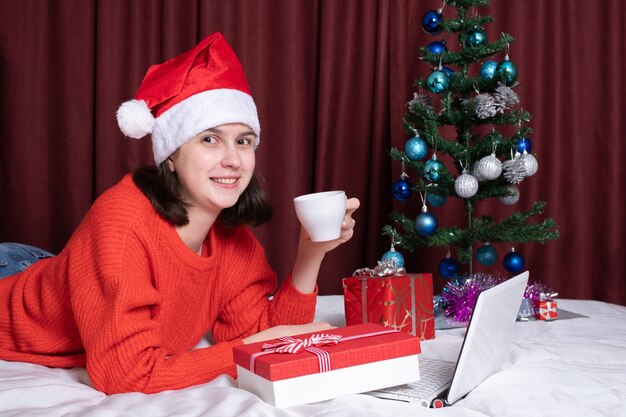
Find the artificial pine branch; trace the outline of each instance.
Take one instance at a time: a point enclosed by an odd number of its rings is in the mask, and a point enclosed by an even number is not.
[[[538,201],[533,204],[531,208],[525,211],[513,213],[507,218],[499,222],[494,222],[492,218],[484,216],[475,219],[469,228],[461,229],[457,227],[445,228],[439,228],[434,234],[427,237],[419,236],[414,229],[414,221],[399,213],[393,213],[389,216],[395,224],[402,228],[404,232],[396,241],[399,246],[412,251],[419,247],[432,247],[455,246],[462,242],[478,240],[484,242],[510,242],[523,243],[537,241],[543,243],[548,240],[556,239],[559,234],[556,223],[551,219],[545,219],[542,223],[529,224],[525,223],[529,218],[542,213],[546,206],[546,202]],[[389,225],[385,225],[382,232],[386,235],[392,237],[398,230]]]
[[[441,54],[436,54],[431,52],[425,47],[420,48],[420,58],[436,67],[440,65],[466,65],[477,62],[485,58],[493,55],[504,50],[507,44],[512,44],[513,38],[509,35],[503,33],[498,40],[484,47],[468,48],[457,51],[451,51]]]
[[[465,19],[447,19],[441,22],[441,26],[444,32],[450,33],[459,32],[463,32],[475,27],[481,27],[494,21],[493,17],[487,16],[476,16],[474,17],[469,17]]]

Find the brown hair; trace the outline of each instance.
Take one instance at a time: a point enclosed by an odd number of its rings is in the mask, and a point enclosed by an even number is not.
[[[166,160],[157,167],[143,167],[134,172],[133,179],[136,186],[144,193],[160,216],[175,226],[185,226],[189,221],[187,213],[187,204],[182,200],[179,181],[175,172],[171,172],[167,167]],[[258,226],[270,220],[273,214],[273,209],[270,203],[268,195],[263,187],[255,171],[252,176],[251,181],[234,206],[223,210],[220,215],[221,224],[228,227],[244,224],[251,226]]]

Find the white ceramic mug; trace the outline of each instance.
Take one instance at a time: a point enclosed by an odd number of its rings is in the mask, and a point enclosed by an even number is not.
[[[309,235],[312,241],[317,242],[327,241],[336,239],[340,237],[343,219],[346,212],[346,196],[344,191],[326,191],[299,196],[294,199],[294,204],[297,216],[303,226]]]

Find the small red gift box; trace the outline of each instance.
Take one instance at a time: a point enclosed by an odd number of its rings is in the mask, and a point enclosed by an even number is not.
[[[421,340],[433,339],[435,335],[435,328],[433,306],[433,287],[432,274],[428,273],[421,274],[409,274],[386,276],[354,276],[343,279],[346,325],[369,322],[378,324],[420,337]]]
[[[419,364],[420,342],[418,338],[374,324],[362,324],[329,330],[323,333],[309,334],[238,346],[233,349],[234,358],[237,368],[239,387],[255,394],[276,407],[283,407],[320,401],[346,395],[369,391],[419,380]]]
[[[557,305],[556,301],[552,300],[538,300],[534,302],[535,312],[535,318],[539,320],[544,320],[548,321],[556,319],[558,314],[557,309]]]

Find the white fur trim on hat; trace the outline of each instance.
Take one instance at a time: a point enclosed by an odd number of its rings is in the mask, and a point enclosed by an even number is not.
[[[145,101],[141,100],[130,100],[121,104],[116,113],[118,124],[123,133],[127,136],[132,138],[139,139],[152,132],[155,124],[155,119],[152,114]]]
[[[255,143],[255,148],[260,142],[260,126],[255,103],[250,95],[236,89],[214,89],[198,93],[176,104],[156,118],[152,134],[153,151],[156,164],[158,165],[169,157],[173,152],[192,138],[203,131],[223,124],[234,123],[241,123],[250,127],[257,136]]]

